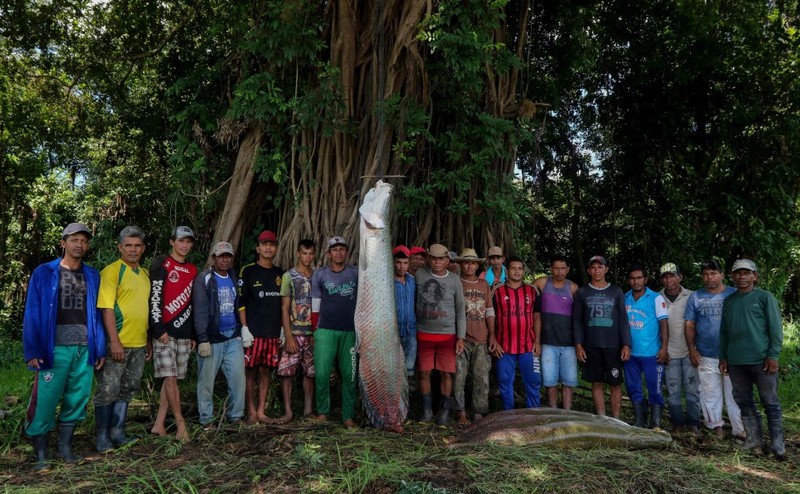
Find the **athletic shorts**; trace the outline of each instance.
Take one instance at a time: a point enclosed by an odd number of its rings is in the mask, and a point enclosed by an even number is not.
[[[599,382],[604,382],[610,385],[614,386],[622,384],[624,372],[620,354],[621,350],[618,348],[594,348],[590,347],[585,349],[586,353],[586,362],[584,363],[582,376],[584,380],[594,383]]]
[[[310,335],[293,335],[298,347],[297,353],[289,353],[284,349],[281,354],[277,374],[281,377],[290,377],[295,375],[299,367],[302,366],[303,374],[307,377],[315,377],[314,360],[314,337]]]
[[[444,341],[430,341],[418,339],[417,344],[417,370],[423,372],[433,370],[438,370],[443,372],[456,373],[456,358],[455,351],[457,336],[452,334],[452,338]]]
[[[248,348],[244,348],[245,364],[245,368],[250,369],[258,367],[265,367],[278,368],[280,357],[280,338],[263,338],[255,337],[252,345]]]
[[[176,377],[179,379],[184,379],[186,375],[191,350],[192,340],[183,338],[177,339],[170,337],[168,341],[165,345],[157,339],[153,340],[153,355],[156,378],[171,377]]]

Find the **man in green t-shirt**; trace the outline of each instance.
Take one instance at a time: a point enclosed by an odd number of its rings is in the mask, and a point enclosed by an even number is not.
[[[732,277],[737,291],[724,300],[720,330],[720,372],[730,375],[734,399],[741,410],[742,419],[747,437],[743,447],[751,450],[762,449],[762,422],[753,400],[753,386],[756,386],[767,417],[771,442],[770,448],[778,460],[785,459],[785,450],[781,408],[777,388],[778,359],[782,346],[782,323],[777,301],[773,295],[755,287],[758,277],[757,265],[750,259],[738,259],[732,266]]]

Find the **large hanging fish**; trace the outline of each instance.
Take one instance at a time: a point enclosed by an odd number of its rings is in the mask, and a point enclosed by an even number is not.
[[[389,216],[392,186],[379,180],[375,186],[368,191],[359,210],[360,218],[359,277],[358,296],[355,316],[356,346],[359,356],[359,381],[362,400],[367,414],[374,427],[401,432],[408,410],[408,386],[406,374],[405,360],[399,337],[396,311],[391,236],[389,229]]]

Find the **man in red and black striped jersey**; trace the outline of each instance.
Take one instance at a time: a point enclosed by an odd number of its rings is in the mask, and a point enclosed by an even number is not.
[[[188,226],[177,226],[170,239],[172,249],[169,255],[156,257],[152,264],[150,272],[151,287],[150,300],[149,330],[153,343],[153,352],[156,378],[163,378],[158,414],[151,432],[162,436],[166,434],[165,422],[168,410],[171,410],[175,419],[178,439],[185,441],[189,440],[181,410],[179,389],[177,381],[185,377],[190,354],[194,348],[191,297],[193,281],[197,273],[197,267],[185,260],[194,245],[195,237],[193,232]]]
[[[541,348],[539,340],[541,328],[540,308],[534,287],[523,282],[523,278],[525,270],[523,261],[518,257],[509,257],[507,264],[507,281],[495,290],[493,302],[495,312],[496,344],[491,350],[497,358],[496,367],[498,386],[505,410],[514,409],[514,382],[517,366],[519,366],[526,392],[526,407],[540,407],[540,395],[541,377],[535,357],[540,356]]]

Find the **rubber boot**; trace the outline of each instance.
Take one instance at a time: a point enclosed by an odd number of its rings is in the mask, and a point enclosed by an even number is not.
[[[650,429],[661,429],[661,422],[663,409],[663,405],[659,405],[651,404],[650,407]]]
[[[114,445],[111,441],[109,435],[109,422],[112,405],[98,406],[94,407],[95,411],[95,424],[96,450],[101,453],[114,449]]]
[[[770,437],[770,448],[776,459],[780,461],[785,460],[785,455],[784,432],[782,422],[775,420],[768,420],[768,425]]]
[[[634,424],[635,427],[644,428],[646,427],[647,419],[647,408],[644,402],[640,402],[638,403],[633,403],[634,413],[635,417]]]
[[[30,436],[30,438],[36,458],[36,462],[34,464],[33,470],[38,473],[45,473],[50,471],[51,467],[50,467],[48,451],[49,441],[49,434],[44,434],[42,435]]]
[[[432,396],[430,393],[422,395],[423,409],[423,413],[420,419],[421,422],[431,422],[433,418],[432,401]]]
[[[758,416],[742,416],[742,422],[745,430],[746,438],[741,447],[747,450],[763,449],[763,433],[761,421],[761,417],[757,415]]]
[[[450,417],[451,397],[443,397],[441,401],[440,408],[436,421],[437,425],[448,425]]]
[[[124,430],[128,407],[128,401],[116,401],[113,405],[112,409],[109,433],[111,440],[115,446],[120,446],[134,441],[134,438],[127,437]]]
[[[58,429],[58,435],[57,452],[59,457],[67,463],[74,464],[82,464],[85,460],[84,458],[72,452],[72,444],[76,423],[60,423]]]

